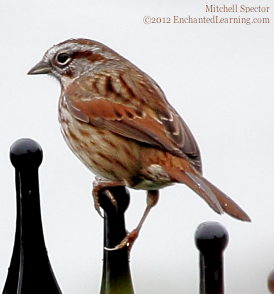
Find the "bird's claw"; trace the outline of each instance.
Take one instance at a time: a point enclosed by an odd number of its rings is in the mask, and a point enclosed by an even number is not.
[[[126,236],[119,244],[112,248],[104,247],[105,250],[110,251],[114,251],[119,250],[127,246],[128,253],[129,253],[131,249],[133,244],[137,238],[140,230],[136,229],[129,233],[127,231],[127,235]]]
[[[104,218],[100,208],[99,196],[99,190],[95,189],[93,190],[94,206],[96,210],[102,218]],[[106,196],[108,197],[115,208],[117,213],[118,207],[117,202],[115,198],[112,194],[108,189],[105,189],[104,191]]]
[[[93,191],[94,205],[95,209],[102,218],[104,218],[104,217],[100,208],[99,197],[98,198],[98,194],[97,192],[95,196],[95,194]]]
[[[103,217],[102,213],[100,209],[99,195],[99,191],[102,189],[104,189],[105,195],[108,197],[115,208],[117,213],[118,207],[117,202],[115,198],[112,194],[107,188],[112,187],[119,186],[123,186],[123,183],[118,181],[117,182],[113,182],[102,179],[98,177],[96,177],[94,182],[93,183],[93,192],[92,192],[94,200],[94,205],[96,210],[99,214],[102,218]]]
[[[108,197],[115,208],[117,213],[118,210],[118,207],[117,202],[115,198],[111,192],[107,189],[104,191],[107,197]]]

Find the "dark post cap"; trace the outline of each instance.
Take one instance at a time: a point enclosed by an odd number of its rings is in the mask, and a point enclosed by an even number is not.
[[[202,253],[206,252],[208,253],[210,252],[223,251],[226,247],[228,243],[228,233],[225,227],[220,224],[221,223],[215,222],[205,222],[201,224],[200,224],[197,229],[195,233],[195,242],[197,247]]]
[[[25,138],[23,138],[18,140],[13,143],[10,149],[10,159],[13,166],[18,169],[27,168],[32,167],[37,168],[39,167],[41,163],[43,158],[43,154],[41,146],[35,141],[31,139]]]

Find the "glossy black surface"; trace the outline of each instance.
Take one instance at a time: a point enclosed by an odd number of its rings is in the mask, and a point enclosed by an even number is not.
[[[103,273],[100,294],[133,294],[134,292],[131,277],[127,247],[113,251],[104,250],[103,265]],[[116,200],[118,209],[117,211],[111,202],[104,193],[101,193],[100,198],[100,202],[101,206],[104,210],[104,246],[107,248],[112,248],[119,244],[124,238],[126,234],[124,214],[129,204],[130,197],[128,191],[123,187],[117,187],[109,189]]]
[[[223,268],[223,252],[226,247],[228,243],[228,233],[226,229],[220,224],[216,222],[205,222],[200,225],[197,229],[195,235],[195,239],[196,245],[200,252],[200,294],[224,294]]]
[[[11,162],[15,168],[17,207],[17,214],[15,240],[12,257],[6,281],[4,287],[3,294],[33,294],[42,293],[60,294],[61,292],[53,272],[48,256],[43,233],[40,205],[38,169],[42,161],[42,150],[39,144],[30,139],[20,139],[11,146],[10,155]]]

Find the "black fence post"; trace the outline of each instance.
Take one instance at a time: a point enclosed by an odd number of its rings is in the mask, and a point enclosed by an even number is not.
[[[100,294],[134,294],[130,271],[127,247],[122,248],[122,249],[111,251],[104,249],[103,258],[103,271]],[[115,207],[102,191],[100,194],[100,204],[104,211],[104,247],[108,248],[112,248],[119,244],[123,240],[126,235],[124,214],[129,204],[130,198],[128,190],[123,187],[114,187],[109,189],[112,194],[115,198],[117,202],[117,212]]]
[[[196,245],[200,252],[200,294],[224,294],[223,275],[223,252],[228,243],[228,233],[226,229],[220,224],[216,222],[206,222],[199,225],[196,231],[195,235],[195,239]]]
[[[15,168],[16,178],[17,210],[16,231],[13,252],[7,278],[4,287],[3,294],[58,294],[62,294],[54,275],[48,256],[45,244],[42,225],[40,206],[38,169],[42,161],[42,150],[38,143],[30,139],[19,139],[11,146],[10,157],[12,163]]]

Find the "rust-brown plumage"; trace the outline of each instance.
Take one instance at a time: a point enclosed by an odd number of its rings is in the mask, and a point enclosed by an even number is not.
[[[56,77],[61,83],[62,91],[59,103],[59,119],[64,137],[70,148],[88,168],[100,178],[96,183],[94,190],[95,206],[99,209],[97,194],[99,189],[120,185],[148,191],[148,205],[143,217],[136,230],[129,234],[125,240],[115,248],[120,248],[134,241],[151,207],[155,205],[158,199],[158,189],[176,183],[183,183],[187,185],[199,195],[218,213],[225,212],[236,218],[246,221],[251,221],[246,213],[232,200],[212,184],[202,177],[202,167],[199,149],[195,140],[188,127],[172,106],[168,102],[163,92],[155,81],[127,60],[103,44],[94,41],[83,39],[66,41],[50,48],[46,53],[42,61],[31,70],[29,74],[48,73]]]

